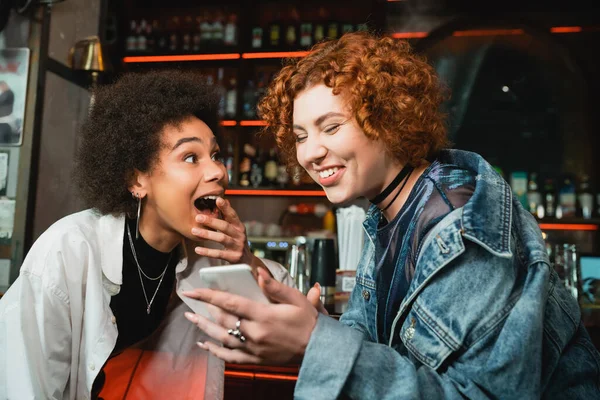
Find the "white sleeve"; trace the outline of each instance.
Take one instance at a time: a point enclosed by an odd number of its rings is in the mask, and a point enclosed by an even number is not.
[[[63,398],[71,371],[71,358],[70,317],[68,299],[60,289],[51,286],[40,276],[22,273],[9,289],[0,303],[0,376],[0,398],[39,398],[56,399]]]
[[[269,270],[273,276],[276,280],[285,284],[291,287],[297,287],[293,279],[289,274],[288,270],[280,264],[274,261],[267,259],[261,258],[261,260]]]

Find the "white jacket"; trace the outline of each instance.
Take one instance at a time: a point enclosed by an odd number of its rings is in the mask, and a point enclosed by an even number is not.
[[[89,209],[61,219],[40,236],[29,251],[20,271],[20,275],[0,301],[0,399],[89,399],[93,382],[114,348],[117,337],[117,322],[110,308],[111,297],[119,292],[122,281],[124,217],[102,216]],[[156,350],[173,352],[185,356],[186,361],[169,367],[180,367],[182,372],[205,382],[204,398],[219,399],[223,397],[224,363],[196,346],[195,342],[210,340],[183,317],[183,311],[189,307],[198,313],[204,313],[201,302],[180,296],[186,304],[181,303],[166,317],[168,325],[154,343]],[[197,272],[200,268],[222,264],[221,261],[198,256],[193,250],[193,243],[184,244],[184,257],[176,267],[176,288],[177,292],[198,286]],[[275,278],[291,286],[293,281],[282,266],[269,260],[263,260]]]

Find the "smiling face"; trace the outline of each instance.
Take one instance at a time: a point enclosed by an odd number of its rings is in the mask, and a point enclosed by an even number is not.
[[[298,162],[309,174],[313,179],[323,187],[329,200],[334,203],[342,203],[361,197],[372,198],[383,190],[385,182],[389,182],[398,171],[397,162],[387,154],[383,142],[369,139],[358,125],[342,95],[334,95],[329,87],[319,84],[300,92],[294,101],[293,116],[293,129],[296,136],[296,151]]]
[[[160,149],[157,162],[148,173],[138,173],[134,183],[129,190],[145,196],[140,224],[140,231],[145,240],[155,248],[165,248],[176,245],[182,236],[192,239],[191,230],[195,224],[195,216],[199,214],[219,215],[213,200],[218,196],[222,197],[228,183],[225,166],[217,159],[219,149],[212,131],[204,122],[193,116],[176,126],[167,126],[163,129]]]

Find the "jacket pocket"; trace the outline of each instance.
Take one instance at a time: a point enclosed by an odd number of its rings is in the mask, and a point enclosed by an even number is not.
[[[422,363],[434,369],[438,369],[450,355],[461,347],[458,341],[449,333],[448,329],[441,326],[422,308],[415,302],[403,323],[401,328],[398,334],[406,348],[410,351],[412,355]]]

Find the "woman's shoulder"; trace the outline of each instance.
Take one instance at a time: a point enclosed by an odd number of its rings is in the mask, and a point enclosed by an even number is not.
[[[29,251],[23,265],[26,268],[35,265],[40,266],[46,264],[48,260],[59,254],[63,259],[75,254],[82,258],[83,252],[101,248],[99,243],[103,241],[102,237],[110,234],[115,235],[115,227],[122,222],[120,218],[108,215],[103,215],[92,209],[88,209],[65,216],[55,222],[38,237]]]

